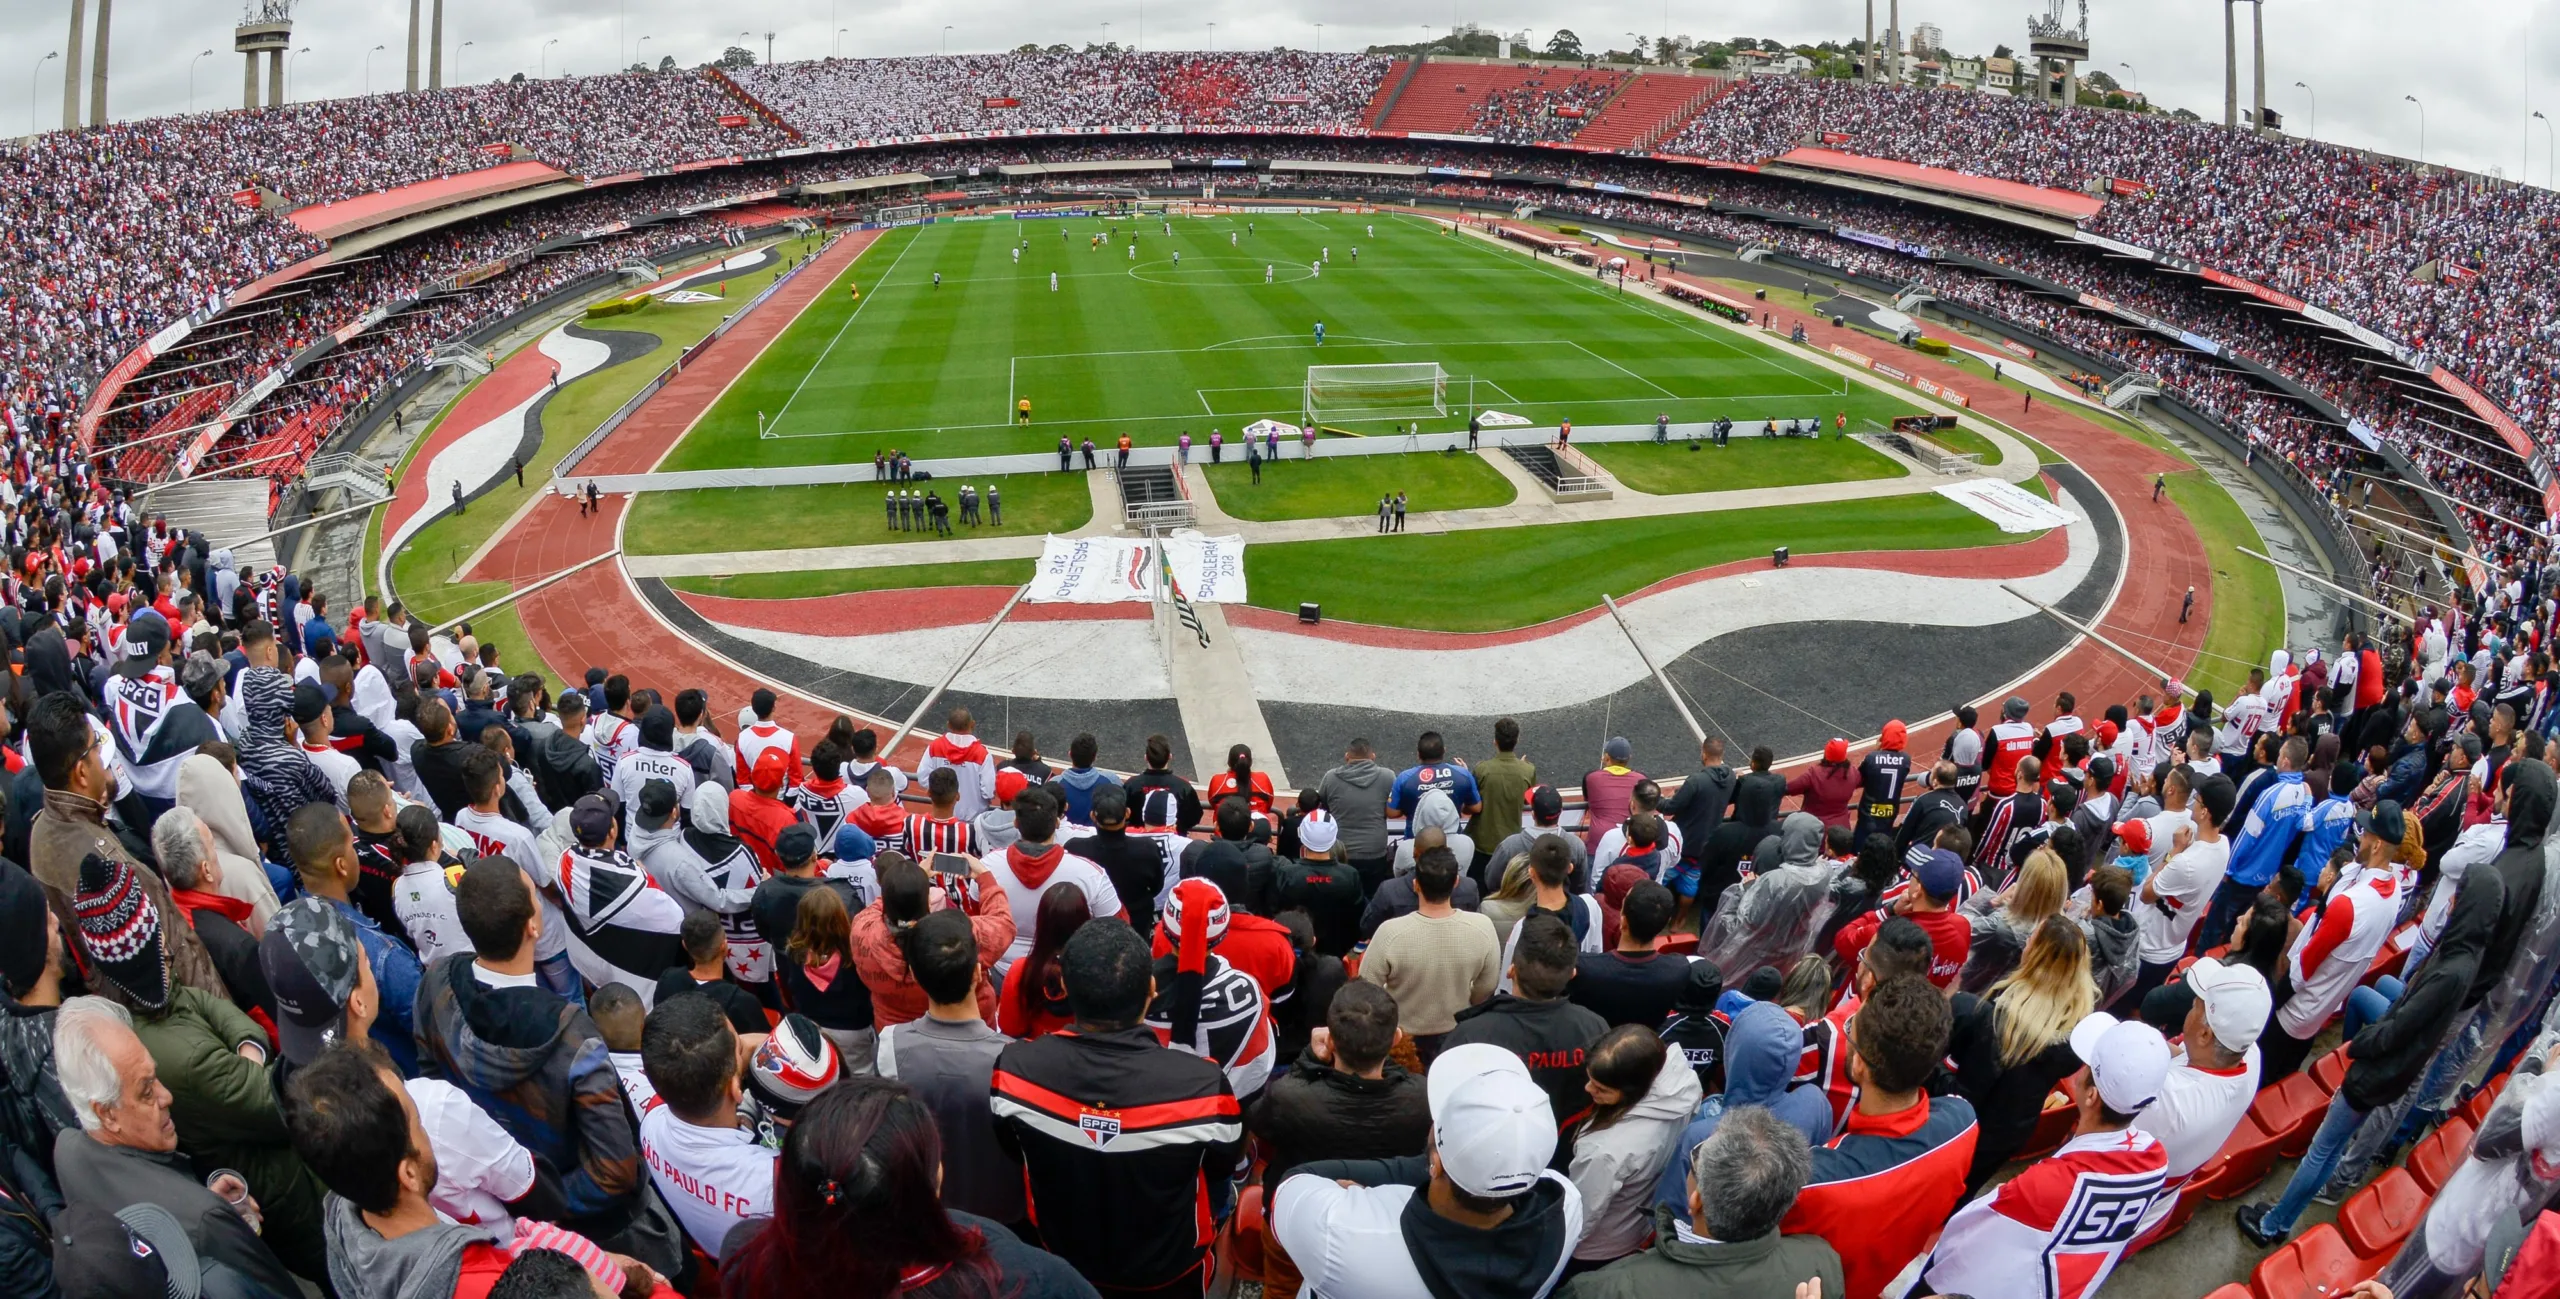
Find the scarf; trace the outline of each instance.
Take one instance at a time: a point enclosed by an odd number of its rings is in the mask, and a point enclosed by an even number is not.
[[[842,958],[840,953],[821,962],[804,963],[802,970],[803,974],[816,990],[822,993],[827,991],[839,972]]]
[[[169,892],[173,905],[186,913],[192,925],[197,912],[212,911],[229,919],[246,930],[253,928],[250,923],[254,909],[250,902],[221,895],[172,887]]]

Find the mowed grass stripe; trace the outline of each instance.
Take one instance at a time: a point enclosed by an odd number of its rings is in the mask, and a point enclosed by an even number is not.
[[[845,276],[863,287],[859,304],[840,280],[730,390],[670,458],[668,469],[849,462],[892,447],[926,458],[1050,450],[1060,434],[1108,445],[1123,433],[1152,446],[1218,427],[1230,434],[1259,414],[1295,420],[1307,365],[1437,361],[1452,374],[1449,416],[1423,419],[1425,430],[1463,427],[1468,376],[1480,377],[1483,405],[1587,425],[1731,416],[1739,421],[1838,413],[1879,420],[1914,409],[1903,397],[1842,382],[1777,348],[1675,315],[1640,292],[1599,291],[1588,279],[1387,216],[1253,217],[1250,237],[1242,220],[1193,218],[1117,222],[1123,241],[1093,252],[1089,238],[1115,224],[1094,218],[950,223],[893,231]],[[1007,419],[1016,395],[1033,400],[1036,424],[1026,431]],[[1333,257],[1319,277],[1307,269],[1329,246]],[[1315,347],[1311,326],[1325,321],[1329,342]],[[1124,241],[1133,229],[1139,241],[1134,263]]]

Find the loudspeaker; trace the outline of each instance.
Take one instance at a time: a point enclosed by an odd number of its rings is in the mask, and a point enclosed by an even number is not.
[[[1767,290],[1764,288],[1754,290],[1754,300],[1767,301]]]
[[[1301,602],[1298,617],[1301,624],[1314,625],[1321,622],[1320,605],[1314,602]]]
[[[1778,546],[1773,549],[1772,556],[1773,567],[1783,568],[1788,566],[1790,557],[1790,548],[1786,546]]]

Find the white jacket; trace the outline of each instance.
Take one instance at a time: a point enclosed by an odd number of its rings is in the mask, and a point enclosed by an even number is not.
[[[1650,1210],[1654,1192],[1679,1137],[1701,1103],[1703,1094],[1696,1071],[1669,1057],[1644,1095],[1609,1128],[1583,1130],[1577,1138],[1568,1175],[1580,1193],[1585,1212],[1582,1237],[1573,1254],[1576,1259],[1610,1260],[1634,1253],[1653,1227]]]

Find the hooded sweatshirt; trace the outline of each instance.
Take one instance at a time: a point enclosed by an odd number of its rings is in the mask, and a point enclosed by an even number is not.
[[[2400,999],[2379,1019],[2364,1027],[2347,1045],[2349,1066],[2340,1088],[2350,1105],[2369,1110],[2394,1103],[2412,1086],[2459,1015],[2482,964],[2482,954],[2494,936],[2506,899],[2504,878],[2495,869],[2474,869],[2465,877],[2456,895],[2437,946],[2411,977]]]
[[[1716,1131],[1725,1115],[1744,1105],[1760,1105],[1806,1135],[1809,1145],[1829,1139],[1833,1125],[1831,1110],[1819,1085],[1789,1087],[1805,1046],[1805,1031],[1785,1009],[1770,1002],[1752,1002],[1733,1015],[1725,1040],[1725,1090],[1719,1095],[1706,1097],[1695,1118],[1681,1132],[1655,1182],[1653,1202],[1687,1213],[1687,1170],[1693,1150]]]
[[[472,954],[457,954],[429,969],[420,989],[414,1015],[423,1072],[458,1085],[535,1156],[539,1178],[554,1184],[573,1226],[584,1220],[610,1236],[641,1183],[636,1140],[619,1081],[600,1032],[582,1009],[539,987],[491,987],[476,977]]]
[[[1388,857],[1391,847],[1385,819],[1387,801],[1393,784],[1395,773],[1367,759],[1351,760],[1326,772],[1318,787],[1325,808],[1335,819],[1339,833],[1335,857],[1356,862]]]
[[[1093,820],[1091,808],[1093,791],[1105,783],[1116,783],[1108,774],[1095,767],[1081,765],[1058,772],[1048,783],[1061,797],[1064,806],[1063,819],[1071,823],[1090,825]]]
[[[2520,940],[2540,909],[2545,870],[2543,844],[2560,790],[2551,769],[2539,761],[2526,759],[2510,761],[2505,777],[2509,788],[2506,846],[2490,864],[2506,887],[2495,931],[2483,952],[2463,1005],[2477,1004],[2506,972],[2518,954]]]
[[[332,1193],[325,1202],[324,1223],[331,1281],[340,1299],[452,1299],[466,1267],[489,1271],[492,1280],[510,1261],[508,1232],[494,1226],[443,1222],[388,1240],[363,1221],[360,1211],[349,1201]]]
[[[1410,874],[1415,866],[1415,836],[1425,829],[1440,829],[1446,837],[1446,846],[1453,853],[1463,876],[1472,866],[1476,848],[1474,840],[1462,830],[1462,820],[1450,795],[1442,790],[1427,790],[1420,795],[1409,821],[1410,835],[1396,844],[1394,873],[1400,876]]]
[[[1609,1127],[1586,1127],[1577,1140],[1568,1175],[1583,1195],[1586,1216],[1583,1235],[1574,1252],[1577,1259],[1605,1261],[1636,1252],[1649,1231],[1654,1190],[1665,1169],[1674,1144],[1697,1108],[1702,1094],[1695,1072],[1682,1060],[1668,1056],[1644,1094]]]
[[[1515,1200],[1513,1214],[1491,1229],[1478,1229],[1443,1218],[1428,1206],[1429,1156],[1384,1160],[1326,1160],[1302,1164],[1273,1195],[1269,1223],[1305,1276],[1309,1290],[1334,1299],[1537,1299],[1553,1290],[1582,1231],[1583,1207],[1579,1191],[1561,1175],[1549,1171]]]

